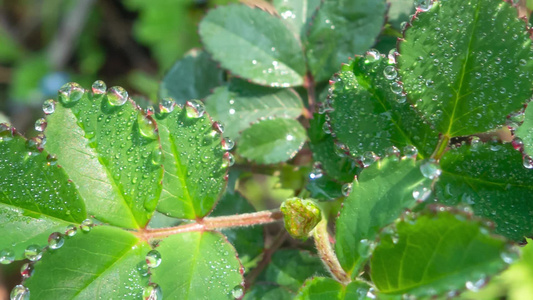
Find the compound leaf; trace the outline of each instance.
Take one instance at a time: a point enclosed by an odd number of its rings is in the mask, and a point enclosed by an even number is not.
[[[95,299],[128,298],[135,299],[141,297],[144,286],[148,284],[148,276],[141,274],[137,268],[138,264],[143,262],[146,254],[150,251],[149,244],[141,241],[131,233],[108,226],[96,226],[89,232],[78,232],[74,237],[68,237],[61,248],[55,250],[49,249],[44,253],[42,258],[35,266],[35,272],[24,284],[30,289],[31,297],[38,299]]]
[[[412,207],[417,203],[413,195],[413,190],[421,186],[429,186],[431,181],[423,176],[420,169],[421,163],[408,158],[400,160],[396,156],[391,156],[378,161],[362,171],[358,179],[353,182],[352,191],[345,200],[336,224],[336,240],[335,249],[342,267],[353,277],[357,276],[360,268],[369,257],[372,248],[371,243],[377,236],[380,230],[394,221],[408,208]]]
[[[214,119],[222,122],[225,126],[225,130],[224,135],[232,139],[238,140],[242,131],[261,119],[270,117],[287,118],[295,119],[301,115],[303,110],[303,104],[299,95],[293,89],[281,89],[265,87],[254,85],[241,80],[234,80],[227,86],[223,86],[215,89],[214,93],[206,99],[206,109]]]
[[[503,239],[493,236],[477,222],[469,220],[465,217],[455,215],[449,212],[442,212],[435,215],[422,215],[414,221],[402,221],[397,224],[397,238],[386,235],[382,236],[380,244],[375,249],[371,263],[372,279],[379,291],[385,294],[410,294],[417,297],[427,297],[441,294],[447,291],[462,289],[469,280],[469,285],[484,282],[487,277],[502,270],[506,264],[502,258],[506,245]]]
[[[261,10],[242,5],[229,5],[219,7],[210,11],[200,24],[199,31],[201,37],[206,48],[221,65],[235,74],[258,84],[280,87],[297,86],[302,85],[305,72],[305,63],[302,48],[299,42],[280,19]]]
[[[295,299],[302,300],[339,299],[337,300],[352,299],[360,300],[369,299],[366,297],[370,287],[365,283],[356,281],[352,282],[345,286],[332,278],[316,277],[306,281],[304,285],[299,291]]]
[[[186,105],[183,109],[177,105],[170,113],[160,114],[156,117],[164,159],[163,162],[165,175],[163,179],[163,189],[158,207],[159,211],[177,218],[195,219],[206,216],[212,209],[222,193],[226,183],[224,178],[227,173],[228,164],[224,157],[225,151],[222,147],[220,132],[216,131],[211,120],[203,111],[204,107],[200,104],[196,107]]]
[[[74,185],[68,178],[64,170],[56,164],[56,161],[49,157],[45,151],[39,151],[36,146],[31,146],[32,140],[27,141],[22,137],[13,133],[14,129],[8,127],[4,124],[0,124],[0,152],[2,156],[0,160],[0,228],[2,235],[0,242],[0,250],[10,250],[18,260],[23,257],[24,250],[28,245],[35,244],[40,245],[46,243],[49,234],[56,231],[64,232],[67,225],[81,223],[86,217],[85,205]]]
[[[294,157],[303,146],[306,139],[306,134],[305,130],[298,121],[291,119],[286,119],[278,118],[264,120],[254,124],[249,128],[243,131],[239,146],[237,150],[240,155],[246,158],[261,164],[272,164],[286,161]]]
[[[442,173],[435,187],[437,198],[446,205],[455,205],[460,203],[472,206],[475,214],[493,221],[496,225],[495,232],[510,239],[518,241],[523,240],[524,236],[531,236],[533,232],[533,224],[530,219],[533,214],[533,203],[531,196],[533,189],[533,170],[522,167],[522,156],[520,152],[513,149],[512,144],[482,144],[484,145],[464,146],[445,153],[441,160]]]
[[[157,249],[161,255],[162,259],[161,265],[153,270],[151,279],[161,287],[165,299],[215,299],[226,298],[231,299],[233,294],[243,293],[243,271],[234,249],[221,234],[214,232],[188,232],[171,236],[163,240]]]
[[[427,12],[418,14],[412,21],[411,27],[406,30],[404,39],[399,45],[398,66],[405,90],[409,98],[428,121],[440,132],[448,136],[462,136],[491,130],[504,123],[507,115],[521,108],[525,101],[530,98],[533,85],[533,51],[531,38],[524,21],[517,18],[517,10],[508,3],[500,0],[477,0],[468,2],[451,0],[436,1]]]

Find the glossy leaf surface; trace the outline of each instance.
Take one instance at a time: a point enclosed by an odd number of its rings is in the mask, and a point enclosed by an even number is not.
[[[2,235],[0,242],[0,250],[8,249],[14,252],[17,259],[22,258],[26,247],[32,244],[44,246],[49,234],[55,231],[64,231],[67,225],[81,223],[86,217],[85,206],[73,183],[69,181],[65,172],[51,159],[47,158],[48,153],[39,151],[34,147],[28,147],[26,140],[17,134],[13,135],[11,129],[0,124],[0,185],[0,228]]]
[[[272,164],[286,161],[295,156],[297,152],[301,149],[306,139],[306,134],[305,130],[297,120],[287,119],[277,118],[279,119],[267,119],[254,124],[249,128],[243,131],[239,146],[237,150],[239,154],[246,158],[261,164]]]
[[[518,241],[522,240],[524,236],[531,236],[533,232],[533,224],[530,219],[533,214],[533,201],[531,197],[533,190],[533,170],[524,167],[521,153],[513,149],[511,144],[484,144],[475,146],[464,146],[446,153],[441,160],[442,174],[435,187],[438,199],[443,203],[449,205],[463,204],[471,205],[476,215],[493,221],[496,225],[495,232],[510,239]]]
[[[71,97],[65,96],[63,101],[56,104],[55,111],[47,117],[48,124],[45,131],[47,142],[44,147],[48,152],[57,156],[58,164],[62,166],[71,179],[78,187],[79,193],[85,201],[88,213],[103,221],[117,226],[131,228],[142,227],[147,223],[156,207],[161,190],[160,182],[163,174],[161,166],[152,162],[152,152],[159,147],[155,129],[131,101],[126,101],[121,105],[111,105],[106,94],[94,94],[81,88],[76,84],[67,84],[66,88],[71,90]]]
[[[209,299],[232,298],[232,290],[241,289],[243,284],[242,269],[235,250],[221,234],[213,232],[190,232],[171,236],[162,241],[157,249],[161,255],[162,259],[161,265],[153,270],[151,279],[161,287],[165,299]]]
[[[295,119],[301,115],[303,110],[303,104],[299,95],[293,89],[282,89],[263,87],[251,84],[241,80],[234,80],[227,86],[219,87],[206,100],[206,109],[215,120],[222,122],[225,126],[225,130],[224,135],[234,140],[238,140],[241,132],[262,118],[274,117],[281,118],[290,118]]]
[[[302,300],[336,299],[337,300],[351,299],[358,300],[367,299],[367,294],[369,289],[368,285],[362,282],[354,281],[345,286],[331,278],[321,277],[316,277],[306,281],[304,286],[299,291],[295,299]]]
[[[310,22],[313,15],[319,6],[321,2],[320,0],[274,0],[273,4],[282,20],[295,36],[299,38],[305,34],[306,25]]]
[[[229,5],[210,11],[200,24],[199,31],[206,48],[221,65],[237,75],[250,80],[257,84],[280,87],[297,86],[302,85],[305,72],[305,64],[301,45],[280,19],[261,10],[242,5]]]
[[[521,126],[515,131],[515,135],[521,139],[523,143],[525,153],[529,156],[533,156],[533,105],[528,105],[525,111],[524,120]]]
[[[412,222],[404,221],[397,224],[397,230],[398,234],[396,243],[390,236],[384,236],[374,252],[371,265],[373,281],[380,292],[387,294],[409,294],[418,297],[440,295],[448,291],[463,289],[466,283],[473,288],[483,280],[504,268],[506,264],[501,256],[505,249],[505,243],[503,239],[492,236],[476,221],[469,220],[465,217],[458,217],[448,212],[440,212],[436,216],[422,215]]]
[[[210,91],[223,83],[224,72],[217,65],[206,52],[197,49],[193,49],[186,54],[182,59],[178,60],[166,74],[161,83],[159,94],[161,98],[169,97],[173,98],[176,102],[182,105],[187,101],[193,99],[202,99],[209,95]]]
[[[30,290],[32,298],[41,299],[60,299],[137,298],[141,296],[143,287],[148,284],[148,277],[141,274],[136,266],[143,261],[150,248],[147,243],[141,241],[133,235],[123,230],[107,226],[96,226],[89,233],[79,232],[73,237],[66,238],[64,245],[58,249],[45,252],[40,262],[35,265],[35,272],[25,284]]]
[[[163,163],[165,175],[163,179],[163,190],[159,203],[158,210],[171,216],[178,218],[194,219],[203,217],[211,211],[221,194],[226,183],[224,177],[227,172],[227,164],[224,160],[224,151],[221,145],[222,140],[220,133],[215,130],[209,117],[203,113],[199,116],[198,112],[202,110],[204,106],[200,106],[198,111],[188,106],[183,109],[176,105],[172,112],[156,116],[159,131],[163,156]]]
[[[412,27],[406,30],[404,40],[398,45],[401,54],[398,58],[399,72],[409,99],[430,123],[440,132],[449,136],[459,136],[488,131],[504,123],[507,115],[521,108],[524,102],[530,98],[533,85],[533,51],[531,47],[531,38],[524,21],[517,18],[517,10],[508,3],[500,0],[477,0],[468,2],[451,0],[435,1],[430,11],[419,13],[412,23]]]
[[[392,146],[401,149],[409,144],[417,147],[421,157],[428,157],[436,147],[438,134],[432,130],[430,126],[425,124],[414,109],[407,103],[404,95],[396,89],[397,71],[384,56],[376,56],[368,53],[366,57],[356,57],[351,64],[343,66],[338,76],[333,78],[332,93],[330,94],[329,105],[333,111],[327,112],[331,118],[331,129],[339,141],[346,145],[353,156],[360,156],[369,150],[380,156],[384,156],[386,149]]]
[[[408,208],[412,207],[416,204],[416,200],[413,196],[413,190],[421,185],[430,186],[431,181],[423,176],[420,170],[420,162],[416,162],[412,159],[403,159],[399,161],[395,156],[378,161],[361,172],[358,180],[354,181],[351,192],[344,202],[344,204],[336,223],[336,242],[335,247],[337,255],[342,266],[353,277],[357,276],[360,268],[365,261],[369,258],[372,246],[371,244],[377,236],[380,230],[394,221]]]
[[[306,53],[311,74],[315,77],[315,81],[322,81],[331,77],[338,69],[341,63],[346,63],[350,57],[356,54],[362,54],[374,44],[385,22],[386,0],[324,0],[313,17],[312,22],[309,27],[306,39]]]

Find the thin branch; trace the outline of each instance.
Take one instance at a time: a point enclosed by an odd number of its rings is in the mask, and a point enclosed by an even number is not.
[[[351,282],[351,279],[341,266],[335,253],[331,245],[330,241],[330,237],[329,233],[327,229],[327,220],[323,219],[315,228],[313,234],[318,253],[321,259],[329,271],[336,280],[345,285]]]
[[[312,118],[313,114],[316,110],[317,102],[316,97],[315,84],[313,76],[308,72],[305,78],[304,85],[307,90],[308,100],[308,104],[309,108],[306,112],[304,109],[304,116],[307,118]]]

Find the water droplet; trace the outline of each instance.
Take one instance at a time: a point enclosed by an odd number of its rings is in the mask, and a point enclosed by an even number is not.
[[[146,261],[142,261],[137,264],[137,269],[139,273],[142,277],[148,276],[150,273],[150,269]]]
[[[147,265],[151,268],[155,268],[159,266],[162,260],[161,255],[157,250],[152,250],[148,252],[145,258]]]
[[[47,124],[46,119],[42,118],[39,118],[35,123],[34,127],[36,131],[43,132],[45,129]]]
[[[427,186],[423,183],[420,183],[418,186],[413,189],[412,195],[414,199],[418,202],[422,202],[428,199],[431,194],[431,188]]]
[[[8,264],[12,263],[15,259],[15,254],[13,250],[9,249],[4,249],[0,251],[0,264]]]
[[[22,279],[27,279],[32,276],[34,272],[34,268],[32,264],[28,263],[26,263],[22,265],[21,270],[21,276],[24,278]]]
[[[79,101],[83,96],[85,92],[85,91],[80,85],[76,83],[70,82],[71,83],[67,83],[60,88],[58,92],[59,98],[59,99],[62,103],[66,105],[75,103]]]
[[[40,247],[38,245],[32,244],[34,245],[30,245],[25,249],[24,254],[24,256],[28,259],[33,262],[40,260],[42,256],[42,252]]]
[[[399,82],[392,82],[390,87],[392,92],[398,95],[401,95],[403,90],[403,87],[401,83]]]
[[[424,163],[420,166],[420,170],[424,177],[428,178],[433,180],[441,175],[442,171],[439,164],[437,163],[435,159],[430,159]]]
[[[232,150],[235,144],[234,141],[228,138],[224,138],[221,143],[222,149],[228,151]]]
[[[415,146],[409,145],[408,145],[404,147],[402,152],[406,158],[412,158],[412,159],[416,158],[418,154],[418,150]]]
[[[30,298],[30,290],[26,287],[20,284],[18,285],[16,285],[12,290],[10,294],[10,300],[29,300]]]
[[[70,237],[71,237],[75,235],[76,235],[77,231],[77,227],[74,225],[68,225],[66,229],[65,234],[66,235]]]
[[[156,132],[154,123],[151,118],[151,117],[141,115],[143,114],[138,114],[137,119],[137,121],[139,132],[143,137],[150,139],[157,139],[157,132]]]
[[[231,153],[227,152],[224,155],[223,159],[224,159],[223,167],[230,167],[234,165],[235,161],[234,157]]]
[[[216,136],[217,132],[219,134],[223,134],[225,129],[223,125],[219,122],[214,122],[212,126],[212,127]]]
[[[159,103],[159,108],[161,113],[169,113],[173,111],[176,105],[176,104],[175,100],[169,97],[162,99],[160,105]]]
[[[45,100],[42,107],[44,113],[48,115],[54,113],[56,104],[55,105],[55,101],[51,99],[47,99],[49,100]]]
[[[521,59],[519,62],[520,66],[525,66],[527,63],[528,62],[524,59]]]
[[[92,90],[93,94],[100,95],[105,93],[107,89],[106,83],[101,80],[96,80],[92,85]]]
[[[426,87],[431,88],[435,87],[434,86],[434,81],[429,79],[425,82]]]
[[[185,105],[186,113],[189,118],[200,118],[204,115],[205,111],[205,107],[203,103],[199,100],[188,100]]]
[[[431,9],[431,8],[433,4],[433,0],[416,0],[414,3],[415,6],[418,11],[425,12]]]
[[[397,103],[401,104],[406,102],[407,98],[405,95],[401,94],[397,96],[396,101]]]
[[[397,76],[397,71],[394,66],[388,66],[386,67],[385,67],[383,72],[386,79],[390,80],[394,80]]]
[[[346,197],[348,197],[352,190],[352,183],[345,183],[342,187],[342,194]]]
[[[110,105],[115,106],[121,106],[125,104],[128,99],[128,92],[123,88],[119,86],[112,86],[107,92],[107,99]]]
[[[471,281],[467,281],[465,285],[465,287],[469,290],[473,292],[478,292],[487,282],[488,281],[484,278],[482,278],[478,280],[473,282]]]
[[[324,133],[328,134],[328,135],[332,133],[330,125],[326,122],[324,122],[322,128]]]
[[[159,300],[163,299],[163,295],[160,286],[155,283],[151,283],[143,289],[143,300]]]
[[[344,144],[338,141],[335,141],[334,146],[335,144],[335,153],[340,157],[344,157],[348,156],[349,152],[348,147]]]
[[[322,177],[324,173],[323,172],[322,167],[320,162],[315,162],[309,175],[309,178],[312,180],[318,179]]]
[[[92,220],[88,219],[86,219],[81,223],[80,228],[83,232],[90,232],[91,228],[93,225],[93,224]]]
[[[500,253],[501,260],[502,259],[506,264],[510,264],[517,260],[519,256],[515,251],[504,251]]]
[[[532,158],[528,156],[524,156],[523,159],[523,166],[527,169],[533,169],[533,160]]]
[[[374,152],[368,151],[364,153],[361,158],[361,162],[365,168],[369,166],[375,162],[376,160],[377,162],[378,157]]]
[[[371,241],[367,239],[361,239],[358,246],[358,253],[359,253],[361,257],[366,258],[370,256],[370,255],[374,250],[376,246],[375,242]]]
[[[48,240],[48,244],[50,249],[58,249],[62,247],[64,243],[64,238],[62,234],[58,232],[54,232],[49,236]]]
[[[160,165],[162,161],[162,152],[160,148],[158,147],[154,149],[151,154],[151,158],[152,164],[156,165]]]
[[[240,299],[244,294],[244,289],[241,285],[237,285],[232,289],[231,294],[234,299]]]
[[[385,155],[388,156],[394,156],[399,157],[400,155],[400,151],[397,147],[393,146],[391,146],[385,150]]]
[[[380,55],[379,51],[375,49],[372,49],[368,51],[365,56],[365,63],[373,63],[379,60],[380,59]]]

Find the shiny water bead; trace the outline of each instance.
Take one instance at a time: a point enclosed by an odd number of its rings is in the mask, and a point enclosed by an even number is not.
[[[226,137],[226,138],[223,139],[221,143],[222,149],[228,151],[232,150],[235,145],[234,141]]]
[[[64,237],[61,233],[57,232],[54,232],[49,236],[48,241],[48,245],[50,249],[58,249],[62,247],[64,243]]]
[[[92,220],[88,219],[84,219],[86,220],[82,221],[80,228],[83,232],[90,232],[91,228],[93,225],[93,224]]]
[[[412,195],[414,199],[418,202],[422,202],[428,199],[431,194],[431,188],[427,186],[423,183],[421,183],[413,189]]]
[[[158,147],[153,150],[152,151],[151,156],[151,160],[152,164],[156,165],[160,165],[162,161],[162,152],[160,148]]]
[[[12,139],[14,134],[14,129],[9,126],[8,124],[0,123],[0,141],[8,141]]]
[[[199,100],[194,99],[186,102],[185,106],[187,117],[192,118],[201,118],[205,113],[205,107],[203,103]]]
[[[486,278],[482,278],[476,281],[467,281],[465,285],[465,287],[469,290],[473,292],[478,292],[482,287],[486,285],[487,281],[487,279]]]
[[[223,165],[221,166],[225,167],[229,167],[233,166],[235,162],[235,158],[234,157],[231,153],[227,152],[226,152],[223,157],[224,161]]]
[[[30,298],[30,290],[26,287],[20,284],[18,285],[16,285],[12,290],[10,294],[10,300],[29,300]]]
[[[96,80],[92,85],[92,90],[93,94],[100,95],[104,94],[106,92],[107,88],[106,83],[101,80]]]
[[[127,102],[128,98],[128,92],[123,88],[119,86],[112,86],[107,92],[107,99],[110,105],[115,106],[121,106],[125,104]]]
[[[75,235],[76,235],[77,231],[77,227],[74,225],[68,225],[66,229],[65,234],[66,235],[70,237],[71,237]]]
[[[418,154],[418,149],[414,146],[410,145],[406,145],[402,150],[403,154],[406,158],[416,158]]]
[[[21,276],[24,278],[22,279],[27,279],[33,275],[34,271],[34,269],[33,264],[29,263],[26,263],[22,265],[21,270]]]
[[[161,289],[160,286],[155,283],[151,283],[143,289],[143,295],[142,293],[143,300],[159,300],[163,299],[163,294]]]
[[[424,163],[420,166],[420,170],[424,177],[428,178],[433,180],[441,175],[442,171],[439,164],[437,163],[435,159],[430,159]]]
[[[13,250],[9,249],[4,249],[0,251],[0,264],[8,264],[12,263],[15,259],[15,254]]]
[[[60,88],[58,92],[59,98],[59,99],[63,104],[67,105],[75,103],[79,101],[83,96],[85,92],[85,91],[80,85],[76,83],[70,82],[71,83],[67,83]]]
[[[159,105],[160,112],[163,113],[169,113],[173,111],[176,105],[176,104],[175,100],[169,97],[162,99]]]
[[[240,285],[238,285],[234,287],[231,292],[231,296],[235,299],[239,299],[243,297],[244,293],[244,288]]]
[[[150,273],[150,269],[148,265],[145,260],[140,262],[137,265],[137,269],[139,273],[142,277],[145,277],[149,275]]]
[[[50,99],[46,100],[45,100],[42,106],[42,109],[44,113],[48,115],[54,113],[56,104],[54,100]]]
[[[161,255],[157,250],[152,250],[148,252],[145,258],[147,265],[151,268],[155,268],[159,266],[162,260]]]
[[[533,169],[533,160],[532,158],[528,156],[524,156],[523,159],[523,166],[527,169]]]
[[[368,51],[365,56],[365,63],[372,63],[377,61],[380,59],[380,55],[379,51],[375,49],[372,49]]]
[[[138,129],[140,134],[144,137],[150,139],[157,139],[157,134],[156,130],[155,125],[151,117],[144,116],[140,113],[137,118],[138,124]]]
[[[311,180],[318,179],[322,177],[324,173],[323,172],[322,167],[320,162],[315,162],[309,175],[309,177]]]
[[[392,82],[390,86],[391,91],[396,94],[399,95],[401,95],[403,91],[403,87],[401,83],[399,82]]]
[[[406,102],[407,101],[407,97],[405,95],[401,94],[396,97],[396,102],[400,104],[402,104]]]
[[[363,239],[359,241],[358,249],[357,250],[360,256],[364,258],[366,258],[370,256],[370,255],[374,250],[376,246],[376,243],[373,241],[367,239]]]
[[[398,75],[397,71],[394,66],[388,66],[384,68],[383,73],[386,79],[390,80],[394,80],[397,76]]]
[[[400,155],[400,151],[397,147],[393,146],[391,146],[385,150],[385,155],[388,156],[395,156],[399,157]]]
[[[324,133],[328,134],[328,135],[332,133],[331,127],[329,123],[328,122],[324,122],[322,128]]]
[[[343,195],[343,196],[348,197],[350,194],[352,190],[352,183],[345,183],[342,187],[342,191],[341,191]]]
[[[365,168],[369,166],[375,162],[376,160],[377,162],[378,157],[374,152],[368,151],[361,156],[361,162]]]
[[[424,12],[430,10],[433,4],[433,0],[415,0],[414,4],[417,10],[420,11]]]
[[[34,262],[40,260],[42,256],[42,252],[40,247],[38,245],[32,244],[34,245],[30,245],[25,249],[24,254],[25,258],[26,258],[29,260]]]
[[[36,131],[43,132],[45,129],[47,124],[46,119],[42,118],[41,118],[37,120],[36,121],[34,127]]]

